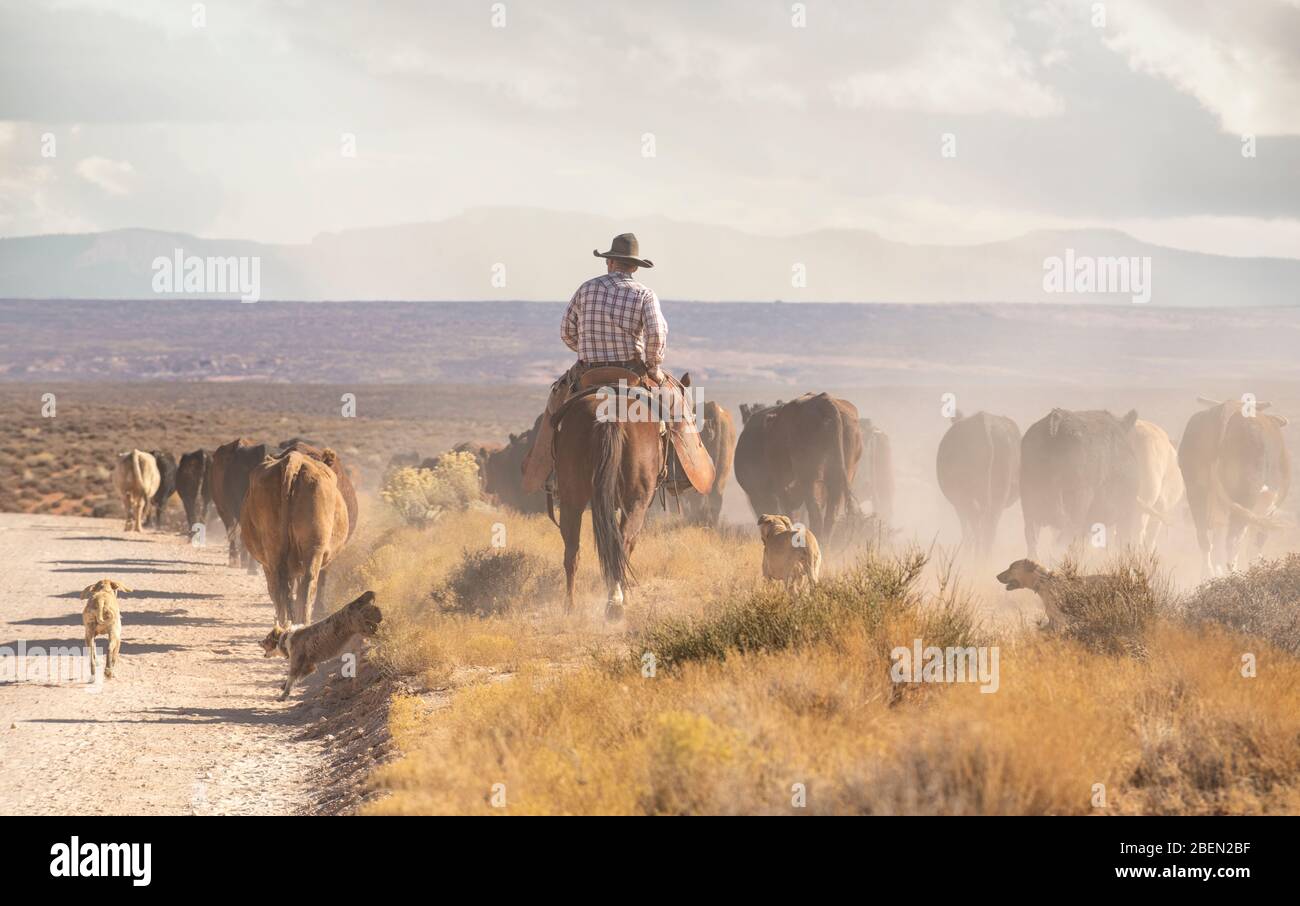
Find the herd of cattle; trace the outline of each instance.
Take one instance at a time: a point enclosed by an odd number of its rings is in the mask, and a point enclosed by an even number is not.
[[[894,480],[889,437],[868,419],[860,419],[852,404],[822,394],[772,406],[740,405],[743,430],[738,440],[735,424],[728,410],[714,401],[704,403],[700,428],[702,443],[714,462],[716,478],[708,495],[688,489],[679,495],[680,512],[691,522],[717,527],[721,521],[723,495],[733,472],[758,516],[766,512],[791,513],[806,500],[810,484],[798,485],[794,462],[803,471],[830,472],[833,465],[818,453],[818,434],[803,436],[800,422],[827,417],[834,408],[834,418],[853,422],[844,426],[843,470],[853,502],[870,501],[874,512],[888,523],[893,513]],[[464,442],[452,449],[475,456],[485,496],[497,503],[523,513],[546,513],[545,495],[540,491],[530,494],[523,491],[522,466],[538,424],[535,420],[533,427],[519,434],[510,434],[505,444]],[[392,455],[387,468],[436,468],[441,457],[422,458],[417,451]],[[821,529],[821,521],[809,526],[815,533]]]
[[[1163,528],[1172,523],[1185,496],[1194,523],[1205,576],[1235,569],[1246,533],[1253,528],[1261,550],[1269,532],[1281,526],[1275,513],[1289,492],[1290,464],[1282,432],[1286,418],[1265,412],[1268,402],[1198,399],[1204,408],[1190,417],[1177,449],[1163,429],[1131,412],[1121,418],[1106,411],[1053,410],[1023,432],[1010,417],[982,412],[967,416],[955,412],[936,454],[938,485],[960,519],[964,547],[978,557],[988,558],[1003,510],[1020,501],[1028,558],[1036,559],[1042,529],[1055,529],[1057,546],[1085,541],[1112,548],[1127,546],[1154,551]],[[858,499],[871,499],[875,512],[887,521],[893,500],[888,438],[861,419],[852,404],[822,393],[769,407],[741,406],[745,426],[735,448],[735,474],[755,513],[793,513],[802,504],[812,532],[830,539],[837,513],[855,511]],[[858,478],[859,461],[865,464],[865,480]]]
[[[1254,529],[1257,548],[1262,548],[1269,532],[1282,527],[1276,512],[1289,493],[1290,461],[1281,429],[1288,423],[1264,401],[1222,401],[1197,398],[1203,409],[1190,416],[1176,448],[1165,429],[1130,412],[1122,418],[1105,411],[1052,410],[1022,433],[1013,418],[982,412],[954,415],[935,455],[938,486],[961,522],[964,549],[983,560],[989,557],[1003,511],[1020,502],[1028,558],[1038,558],[1041,531],[1052,528],[1058,548],[1081,541],[1117,549],[1126,545],[1153,551],[1186,500],[1195,529],[1206,577],[1236,568],[1246,533]],[[717,478],[710,494],[682,493],[681,506],[688,519],[716,526],[720,521],[722,494],[733,472],[755,515],[804,513],[813,535],[832,540],[836,520],[867,505],[887,525],[894,513],[894,478],[890,437],[847,401],[819,392],[774,405],[742,404],[739,436],[729,411],[712,401],[705,406],[701,428],[704,443],[715,463]],[[521,512],[545,513],[544,495],[523,493],[520,469],[537,425],[499,445],[462,443],[455,449],[475,455],[487,496]],[[437,466],[413,453],[393,458],[390,466]]]
[[[1130,412],[1122,418],[1105,411],[1053,410],[1022,433],[1012,418],[983,412],[955,415],[937,450],[938,485],[960,518],[964,548],[987,559],[1003,512],[1018,501],[1023,511],[1027,557],[1036,559],[1041,530],[1054,528],[1057,545],[1095,539],[1103,531],[1107,547],[1130,545],[1152,550],[1185,497],[1193,520],[1207,576],[1235,568],[1246,532],[1254,529],[1259,547],[1280,524],[1275,513],[1289,492],[1290,464],[1282,432],[1287,419],[1267,412],[1269,403],[1199,400],[1204,408],[1190,417],[1177,449],[1164,430]],[[356,476],[332,449],[295,437],[275,447],[242,439],[175,457],[166,452],[133,450],[120,456],[113,479],[126,511],[126,530],[140,532],[148,521],[161,528],[164,505],[173,493],[181,499],[189,532],[201,530],[212,503],[227,531],[231,566],[263,567],[278,623],[305,623],[323,587],[326,569],[357,529]],[[722,494],[733,471],[755,515],[804,513],[811,534],[832,541],[836,520],[870,503],[872,512],[887,524],[893,513],[894,483],[890,438],[846,400],[813,393],[773,405],[742,405],[739,436],[728,410],[710,401],[700,428],[718,476],[709,494],[682,493],[681,509],[690,520],[715,526],[720,522]],[[499,504],[526,513],[545,512],[544,495],[522,492],[522,464],[537,424],[502,444],[464,443],[453,449],[474,455],[485,495]],[[393,456],[388,467],[435,468],[439,461],[408,454]]]
[[[255,570],[254,561],[262,566],[278,624],[305,623],[323,590],[325,570],[356,530],[359,512],[353,476],[334,451],[295,437],[275,447],[238,438],[211,451],[200,449],[184,454],[178,462],[169,452],[132,450],[119,456],[112,479],[126,511],[126,531],[142,531],[147,520],[161,528],[165,505],[174,492],[181,499],[189,532],[202,531],[210,504],[214,504],[228,536],[230,564]]]
[[[1056,530],[1058,541],[1072,542],[1106,532],[1105,546],[1129,545],[1153,551],[1163,526],[1171,524],[1185,496],[1195,528],[1205,577],[1235,569],[1246,533],[1254,528],[1257,549],[1262,549],[1269,532],[1282,526],[1275,513],[1290,491],[1290,463],[1282,431],[1287,419],[1267,412],[1268,402],[1198,399],[1203,408],[1190,417],[1176,449],[1160,426],[1141,420],[1133,410],[1121,419],[1106,411],[1071,411],[1056,409],[1029,427],[1022,438],[1013,420],[984,413],[956,418],[940,446],[937,470],[942,491],[957,510],[971,547],[986,552],[1002,511],[1020,499],[1028,558],[1036,559],[1039,534],[1047,526]]]

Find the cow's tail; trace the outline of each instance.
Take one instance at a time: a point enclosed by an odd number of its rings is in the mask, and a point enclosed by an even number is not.
[[[138,450],[132,450],[131,456],[132,466],[136,488],[144,489],[143,475],[141,465],[141,457],[143,454]]]
[[[291,574],[288,568],[293,550],[294,540],[291,533],[291,517],[293,506],[293,496],[297,481],[302,469],[302,454],[292,454],[284,458],[280,499],[281,501],[278,531],[281,542],[281,555],[280,574],[284,581],[288,581],[287,577]]]
[[[618,511],[621,504],[619,484],[625,441],[622,425],[616,420],[598,421],[593,426],[596,456],[591,504],[594,535],[602,575],[608,585],[625,584],[632,574],[624,542]]]

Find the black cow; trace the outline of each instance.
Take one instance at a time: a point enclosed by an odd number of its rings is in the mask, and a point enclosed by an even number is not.
[[[1127,543],[1137,544],[1139,468],[1132,440],[1138,413],[1131,411],[1122,419],[1102,410],[1074,411],[1056,409],[1027,429],[1021,443],[1020,490],[1028,559],[1038,559],[1037,539],[1041,529],[1049,525],[1057,530],[1058,539],[1071,543],[1091,534],[1095,525],[1105,525],[1110,535],[1102,540],[1108,548]]]
[[[187,525],[187,533],[192,532],[195,525],[206,524],[209,505],[212,501],[212,492],[209,477],[211,467],[212,453],[201,448],[182,455],[177,468],[175,480],[176,490],[185,510]]]
[[[806,510],[809,530],[824,543],[830,542],[835,522],[841,510],[852,513],[858,509],[851,488],[864,447],[857,409],[850,402],[822,393],[805,393],[796,399],[771,409],[742,407],[744,427],[737,443],[734,466],[736,477],[757,516],[768,514],[792,515],[800,505]]]
[[[265,443],[260,444],[241,438],[218,447],[213,453],[209,479],[213,499],[229,538],[229,562],[231,566],[245,565],[249,572],[256,572],[256,563],[240,540],[239,533],[241,508],[249,485],[250,472],[274,451]]]
[[[154,528],[161,529],[163,523],[165,504],[176,491],[177,462],[172,454],[158,450],[149,451],[156,461],[160,479],[158,489],[150,500],[154,509],[151,521]]]

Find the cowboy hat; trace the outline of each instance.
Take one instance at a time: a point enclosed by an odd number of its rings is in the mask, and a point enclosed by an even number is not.
[[[593,249],[593,255],[601,258],[623,260],[631,262],[641,267],[650,268],[654,266],[650,260],[639,258],[639,242],[633,233],[624,233],[613,238],[610,251],[602,252]]]

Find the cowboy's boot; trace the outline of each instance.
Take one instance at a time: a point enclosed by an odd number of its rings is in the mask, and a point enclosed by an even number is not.
[[[523,474],[522,489],[527,494],[534,493],[542,489],[554,467],[553,456],[553,441],[554,429],[551,418],[570,393],[565,381],[557,381],[552,386],[545,411],[532,438],[532,446],[525,458],[522,467]]]

